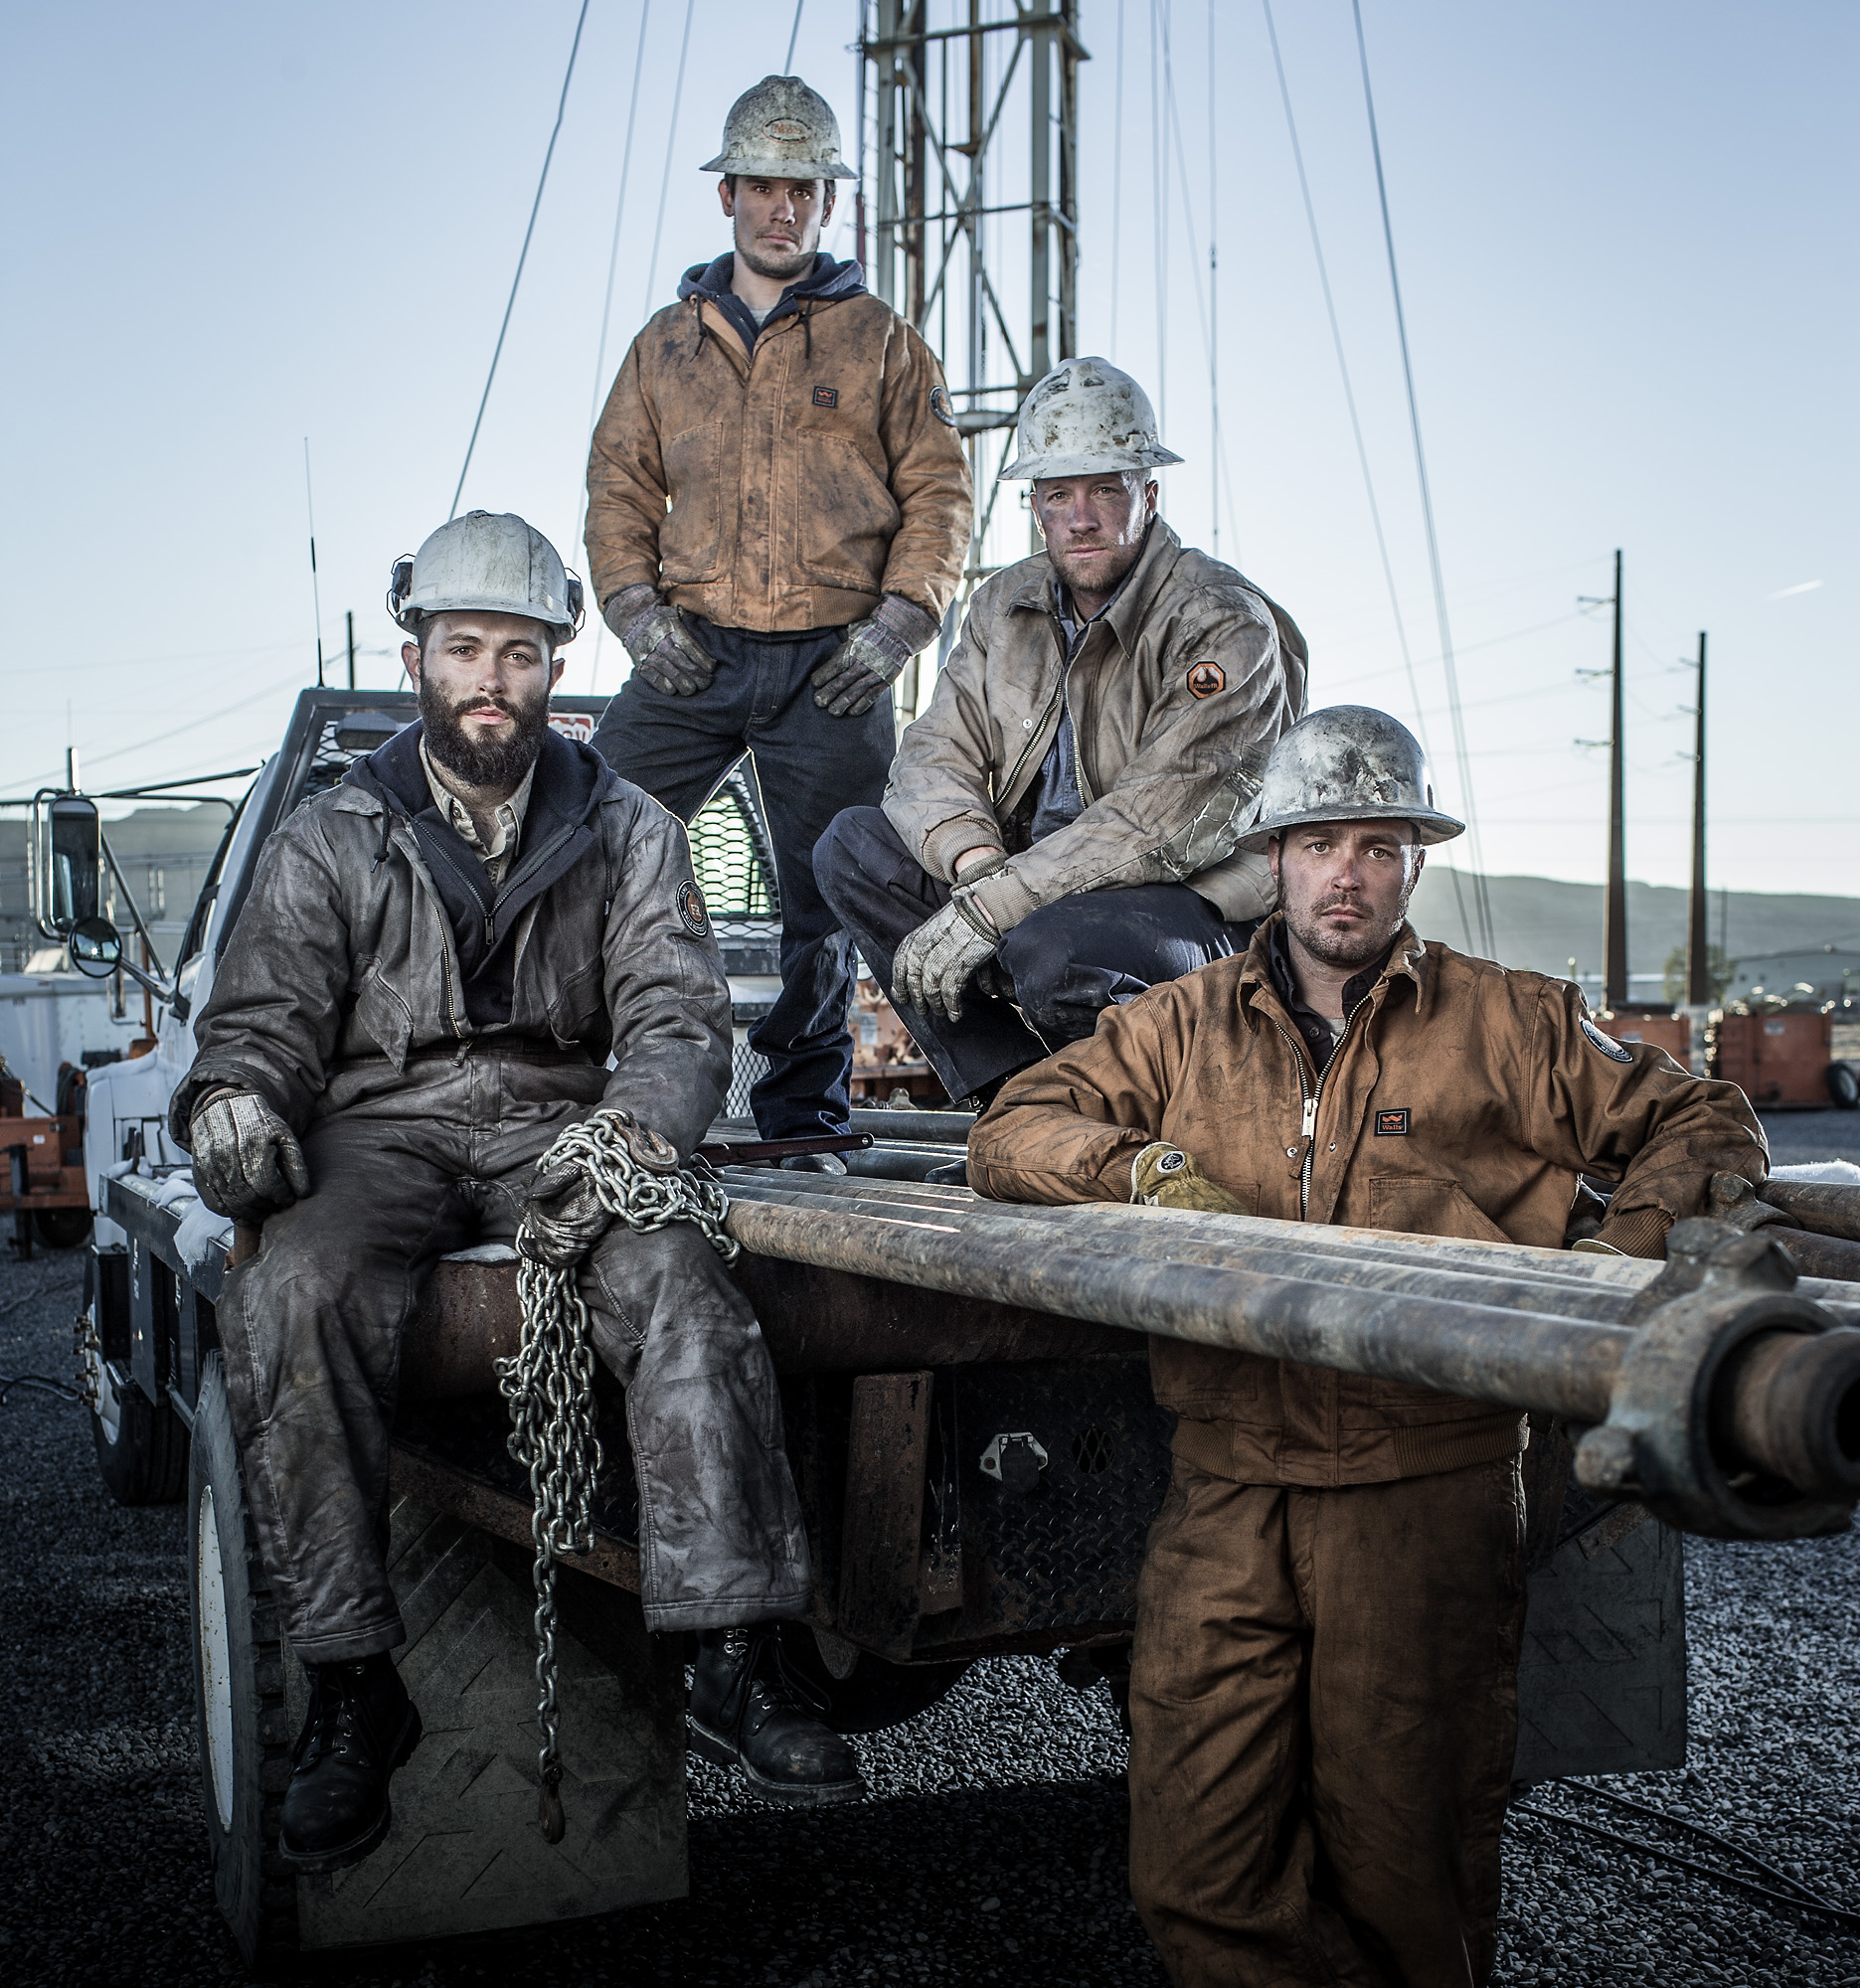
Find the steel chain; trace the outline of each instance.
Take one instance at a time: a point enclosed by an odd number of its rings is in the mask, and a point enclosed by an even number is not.
[[[560,1557],[587,1555],[593,1547],[592,1505],[603,1454],[595,1432],[594,1356],[590,1315],[579,1288],[579,1266],[563,1267],[542,1261],[525,1248],[527,1215],[518,1235],[522,1334],[518,1354],[495,1363],[499,1386],[510,1411],[509,1453],[528,1469],[532,1496],[539,1745],[539,1823],[548,1842],[561,1842],[567,1825],[560,1798],[556,1564]],[[627,1138],[631,1115],[609,1108],[566,1129],[539,1163],[538,1173],[581,1169],[606,1213],[639,1234],[660,1230],[676,1222],[691,1222],[729,1263],[741,1249],[724,1229],[730,1203],[722,1188],[679,1169],[643,1166]]]

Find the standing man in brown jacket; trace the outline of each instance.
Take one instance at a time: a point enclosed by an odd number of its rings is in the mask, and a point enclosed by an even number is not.
[[[1381,1381],[1156,1339],[1151,1362],[1158,1401],[1178,1413],[1173,1476],[1141,1576],[1131,1695],[1132,1893],[1178,1988],[1476,1988],[1492,1969],[1524,1600],[1519,1453],[1528,1431],[1516,1412]],[[1013,1081],[970,1137],[970,1178],[985,1195],[1050,1204],[1106,1199],[1557,1247],[1584,1173],[1615,1184],[1599,1241],[1628,1254],[1659,1257],[1671,1223],[1704,1212],[1714,1171],[1764,1179],[1768,1157],[1759,1124],[1736,1086],[1692,1077],[1656,1049],[1616,1044],[1591,1024],[1575,986],[1423,943],[1405,919],[1424,849],[1462,830],[1435,807],[1418,743],[1385,713],[1344,706],[1314,714],[1281,739],[1268,765],[1252,845],[1268,853],[1280,906],[1249,949],[1105,1014],[1096,1035]]]
[[[960,577],[971,528],[971,482],[940,369],[922,337],[866,289],[860,267],[818,251],[838,178],[851,177],[831,107],[797,77],[768,77],[734,104],[717,159],[723,214],[734,223],[735,251],[686,272],[675,303],[655,314],[630,346],[593,436],[589,472],[588,553],[595,597],[634,661],[634,674],[606,710],[592,742],[612,768],[689,823],[746,750],[754,755],[773,846],[782,909],[781,995],[750,1039],[769,1067],[751,1096],[764,1138],[812,1136],[847,1128],[852,943],[819,893],[809,861],[815,841],[839,809],[879,800],[897,741],[891,686],[909,659],[933,641]],[[813,1157],[790,1165],[843,1172],[839,1160]]]
[[[1182,459],[1161,445],[1150,401],[1135,380],[1099,357],[1066,361],[1033,388],[1019,414],[1017,455],[1002,476],[1028,479],[1046,551],[993,576],[977,589],[929,711],[906,731],[882,805],[841,814],[814,854],[821,886],[951,1095],[990,1098],[1007,1077],[1094,1030],[1101,1008],[1245,947],[1271,895],[1265,859],[1237,852],[1268,747],[1303,711],[1306,645],[1289,616],[1237,571],[1185,546],[1158,515],[1155,469]]]

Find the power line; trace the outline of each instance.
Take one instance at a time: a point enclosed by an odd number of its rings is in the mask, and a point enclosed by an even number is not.
[[[1218,560],[1220,552],[1220,487],[1225,458],[1220,422],[1219,381],[1217,217],[1221,203],[1210,193],[1209,268],[1210,374],[1211,423],[1215,462],[1211,481],[1212,529],[1212,552]],[[1216,145],[1216,23],[1215,0],[1208,0],[1208,121],[1210,173],[1212,177]]]
[[[1483,949],[1494,950],[1492,919],[1452,650],[1445,595],[1403,304],[1359,0],[1352,0],[1352,5],[1405,382],[1434,589],[1443,671],[1446,679],[1451,723],[1473,862],[1474,894]]]
[[[1117,326],[1120,283],[1120,225],[1122,201],[1122,175],[1121,168],[1123,113],[1124,0],[1117,0],[1114,76],[1113,146],[1111,229],[1110,352],[1117,352]]]
[[[652,250],[648,266],[645,291],[641,312],[642,319],[650,314],[651,300],[665,213],[671,163],[673,158],[695,0],[688,0],[680,53]]]
[[[797,0],[792,28],[783,67],[783,74],[792,74],[792,67],[794,51],[797,41],[805,0]]]
[[[583,0],[553,126],[508,300],[448,517],[455,517],[511,317],[566,107],[566,103],[590,0]]]
[[[1351,425],[1401,652],[1423,747],[1431,761],[1434,757],[1424,708],[1369,461],[1328,273],[1269,0],[1262,0],[1299,185]],[[1473,943],[1456,865],[1443,855],[1441,861],[1452,878],[1455,900],[1468,949]]]

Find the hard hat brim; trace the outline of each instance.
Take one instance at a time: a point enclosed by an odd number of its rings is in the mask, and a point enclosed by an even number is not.
[[[1159,445],[1145,449],[1047,457],[1032,455],[1020,456],[1000,471],[997,480],[1040,480],[1133,469],[1158,468],[1180,463],[1185,459]]]
[[[396,619],[406,632],[417,633],[421,623],[439,614],[457,612],[495,612],[532,620],[557,633],[561,645],[573,640],[579,631],[576,623],[568,618],[556,618],[536,610],[533,605],[517,604],[506,594],[478,594],[448,590],[439,600],[416,602],[410,599]]]
[[[1258,854],[1265,852],[1268,841],[1294,828],[1318,822],[1405,821],[1414,826],[1422,846],[1434,846],[1464,834],[1465,823],[1437,810],[1409,809],[1379,805],[1346,806],[1333,803],[1326,806],[1284,813],[1263,822],[1237,839],[1236,851]]]
[[[700,172],[742,176],[803,180],[814,179],[857,179],[857,170],[837,157],[826,159],[752,157],[726,152],[699,168]]]

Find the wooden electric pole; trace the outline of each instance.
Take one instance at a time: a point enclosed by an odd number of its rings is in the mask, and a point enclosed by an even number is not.
[[[346,611],[347,641],[348,690],[356,690],[356,657],[353,610]]]
[[[1708,906],[1705,869],[1706,823],[1706,679],[1707,633],[1699,632],[1695,734],[1692,859],[1688,926],[1687,1005],[1706,1008],[1713,1000],[1708,943]]]
[[[1608,854],[1605,909],[1606,925],[1604,1007],[1612,1011],[1624,1007],[1628,986],[1624,847],[1623,709],[1622,654],[1622,555],[1617,548],[1614,557]]]

